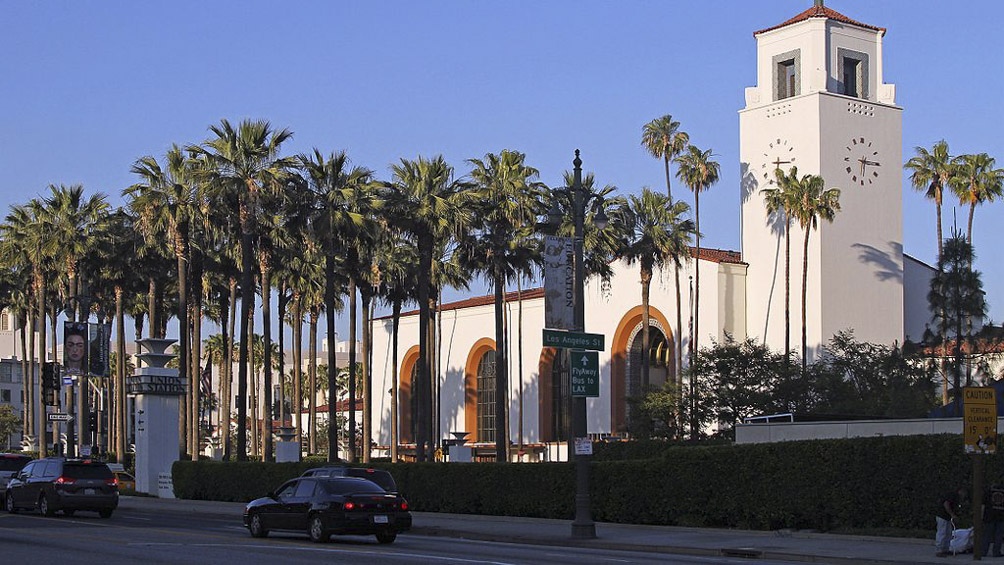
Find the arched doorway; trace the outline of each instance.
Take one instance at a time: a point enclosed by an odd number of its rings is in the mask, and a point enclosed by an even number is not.
[[[504,402],[508,400],[496,398],[496,385],[495,344],[493,340],[483,337],[475,343],[468,357],[465,373],[465,410],[464,419],[468,441],[482,443],[495,442],[496,424],[495,418],[499,402]]]
[[[399,443],[415,443],[415,423],[414,419],[416,396],[413,389],[413,384],[417,376],[419,353],[419,346],[414,346],[405,353],[400,369],[398,402],[399,420]]]
[[[624,433],[628,431],[628,398],[637,397],[641,392],[641,366],[644,358],[641,350],[643,307],[637,305],[624,315],[618,325],[611,343],[611,430],[616,433]],[[676,376],[674,338],[672,327],[665,316],[659,309],[650,306],[650,340],[649,357],[656,360],[650,370],[650,383],[659,386]]]

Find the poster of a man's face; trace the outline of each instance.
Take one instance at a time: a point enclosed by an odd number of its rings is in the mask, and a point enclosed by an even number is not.
[[[88,366],[87,323],[69,322],[64,322],[64,331],[63,370],[63,375],[83,375],[86,371]]]

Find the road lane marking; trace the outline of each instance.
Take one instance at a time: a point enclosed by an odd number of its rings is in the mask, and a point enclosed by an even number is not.
[[[372,556],[397,557],[412,559],[417,558],[430,561],[437,561],[453,563],[466,563],[490,565],[517,565],[513,562],[469,559],[439,556],[422,553],[383,551],[330,547],[291,547],[274,545],[248,544],[195,544],[156,542],[145,543],[141,542],[132,542],[127,544],[132,546],[183,547],[213,547],[232,548],[236,547],[252,549],[311,552],[316,553],[347,553]]]

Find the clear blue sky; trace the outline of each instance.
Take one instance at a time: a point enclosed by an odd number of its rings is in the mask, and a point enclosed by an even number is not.
[[[128,170],[136,158],[149,154],[161,157],[171,143],[199,143],[220,119],[262,118],[296,132],[288,152],[346,150],[355,164],[367,166],[387,178],[389,165],[399,159],[442,154],[464,174],[464,160],[508,148],[523,151],[547,184],[557,184],[579,147],[586,171],[626,193],[664,186],[662,164],[639,147],[642,124],[669,112],[701,149],[712,148],[722,166],[722,180],[702,198],[703,245],[739,251],[738,112],[744,105],[744,88],[755,83],[755,31],[778,24],[812,5],[812,0],[592,1],[333,1],[22,2],[0,1],[0,210],[42,194],[48,184],[81,184],[121,204],[120,190],[135,181]],[[897,102],[904,110],[903,159],[944,137],[954,153],[988,152],[1004,167],[1004,42],[1000,2],[985,0],[950,3],[939,0],[827,0],[827,6],[860,21],[885,28],[885,80],[897,86]],[[974,241],[994,321],[1004,321],[1004,204],[999,202],[977,209]],[[904,250],[932,264],[936,253],[933,205],[912,191],[904,174]],[[945,208],[946,232],[950,230],[955,202],[950,197]],[[965,209],[959,209],[959,226],[965,227]]]

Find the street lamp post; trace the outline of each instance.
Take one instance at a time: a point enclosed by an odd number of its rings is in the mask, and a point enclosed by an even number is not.
[[[576,482],[575,515],[572,525],[572,539],[596,539],[595,525],[591,514],[589,489],[590,485],[590,470],[591,454],[580,454],[575,451],[576,438],[584,438],[588,436],[586,396],[572,396],[572,433],[569,439],[568,452],[574,457]],[[570,188],[571,204],[574,227],[573,253],[574,257],[574,292],[573,331],[581,332],[585,330],[584,286],[585,272],[583,253],[584,229],[586,207],[594,196],[586,193],[581,180],[581,160],[577,149],[573,163],[574,167],[573,182]],[[606,225],[607,219],[601,208],[594,219],[595,224],[602,230]]]

